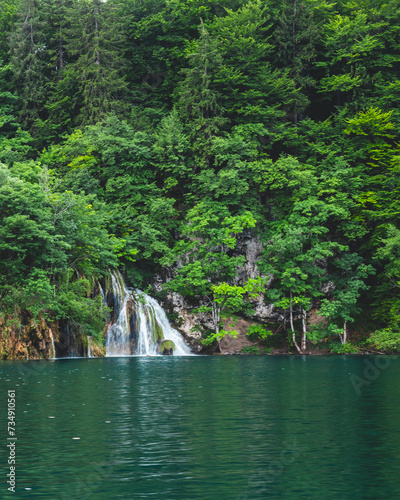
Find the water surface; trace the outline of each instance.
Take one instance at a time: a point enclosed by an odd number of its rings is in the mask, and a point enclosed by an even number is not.
[[[325,357],[275,356],[198,357],[146,357],[14,362],[0,362],[0,463],[1,467],[0,498],[123,500],[138,499],[171,500],[227,500],[280,499],[295,500],[400,498],[400,360],[387,358],[350,356]],[[17,389],[17,490],[15,494],[7,491],[6,411],[7,389]]]

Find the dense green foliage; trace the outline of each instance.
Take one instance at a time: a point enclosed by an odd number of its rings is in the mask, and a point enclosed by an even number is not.
[[[298,350],[304,350],[308,333],[315,340],[329,336],[346,344],[348,326],[355,329],[362,315],[369,333],[376,330],[375,347],[400,346],[400,222],[399,215],[400,107],[400,7],[395,0],[327,3],[321,0],[193,0],[185,3],[178,0],[7,0],[0,5],[0,312],[5,315],[18,308],[53,318],[81,318],[83,331],[94,332],[101,307],[88,297],[94,282],[114,267],[122,267],[131,285],[148,285],[157,273],[168,279],[166,289],[184,294],[193,307],[211,308],[217,335],[222,308],[243,314],[255,288],[238,270],[245,260],[238,248],[240,237],[258,236],[265,245],[259,268],[264,277],[273,277],[264,297],[284,312]],[[308,314],[317,308],[330,326],[307,333]],[[302,319],[302,340],[295,340]]]

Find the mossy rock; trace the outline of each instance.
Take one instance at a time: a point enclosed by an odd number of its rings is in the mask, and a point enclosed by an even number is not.
[[[153,334],[155,342],[162,341],[164,338],[164,336],[162,328],[156,320],[155,319],[155,323],[153,332],[154,332]]]
[[[91,347],[91,352],[93,357],[105,357],[106,355],[106,350],[105,346],[100,345],[93,341],[92,340]]]
[[[157,343],[163,340],[164,336],[163,331],[161,326],[157,321],[156,319],[154,310],[151,308],[147,313],[146,311],[147,317],[147,321],[152,331],[153,340],[156,344]]]
[[[160,346],[161,354],[166,355],[172,355],[174,350],[176,350],[176,347],[173,341],[169,340],[163,340]]]

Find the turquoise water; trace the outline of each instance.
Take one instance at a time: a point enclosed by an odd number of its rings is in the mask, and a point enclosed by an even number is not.
[[[334,357],[269,356],[263,357],[198,357],[181,357],[84,359],[20,362],[0,361],[0,464],[1,468],[0,499],[32,498],[57,500],[70,499],[115,500],[119,499],[190,500],[316,499],[400,499],[400,360],[381,357],[338,356]],[[17,484],[16,493],[7,492],[7,392],[15,388],[17,409],[16,428]]]

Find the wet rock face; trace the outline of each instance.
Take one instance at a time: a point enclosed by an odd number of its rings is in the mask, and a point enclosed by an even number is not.
[[[242,283],[249,279],[254,279],[261,275],[265,279],[267,276],[260,273],[257,263],[261,258],[264,247],[259,237],[255,236],[249,231],[242,234],[238,239],[237,250],[238,254],[245,255],[246,261],[244,265],[238,270],[238,283]],[[272,321],[276,322],[283,321],[283,315],[277,312],[273,304],[269,303],[265,303],[265,296],[262,294],[251,302],[254,310],[253,318],[260,321]],[[272,276],[268,276],[267,287],[272,283]]]
[[[263,249],[263,245],[259,237],[252,235],[251,232],[244,232],[238,239],[236,251],[237,255],[243,255],[247,258],[245,264],[241,266],[238,272],[238,281],[242,282],[247,280],[249,278],[254,279],[260,275],[260,273],[257,264],[261,257]]]
[[[13,318],[16,321],[7,322],[10,318],[5,318],[5,322],[0,324],[0,358],[5,359],[44,359],[54,357],[53,341],[57,341],[59,334],[58,325],[54,322],[47,322],[41,317],[35,320],[30,315],[27,311],[22,311],[17,318]]]
[[[134,345],[135,349],[136,347],[136,339],[137,341],[136,326],[137,319],[136,312],[136,303],[132,300],[128,300],[127,305],[127,315],[129,319],[129,324],[130,336]]]
[[[167,295],[164,305],[168,310],[176,315],[178,319],[173,326],[184,336],[185,341],[189,346],[193,353],[199,353],[203,347],[201,343],[202,334],[200,328],[212,328],[212,324],[211,319],[208,315],[203,313],[199,314],[194,314],[190,312],[190,309],[183,296],[177,293],[172,293]]]

